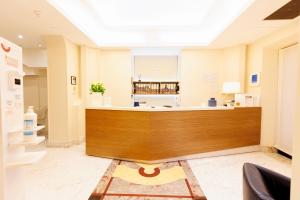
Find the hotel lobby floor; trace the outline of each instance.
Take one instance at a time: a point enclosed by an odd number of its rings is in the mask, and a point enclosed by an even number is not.
[[[110,164],[112,160],[86,156],[84,152],[84,145],[80,145],[69,148],[47,148],[48,155],[39,163],[29,166],[25,168],[27,187],[26,200],[51,200],[55,199],[60,200],[87,200],[105,171]],[[244,162],[250,162],[258,164],[274,170],[287,176],[291,176],[291,161],[288,159],[277,154],[260,152],[250,153],[191,160],[190,159],[189,163],[200,185],[208,200],[242,200],[242,166]]]

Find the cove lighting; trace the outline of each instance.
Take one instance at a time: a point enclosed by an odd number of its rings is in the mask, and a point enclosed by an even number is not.
[[[106,25],[110,27],[126,27],[131,26],[136,27],[140,26],[145,27],[170,26],[195,26],[200,25],[206,16],[216,0],[207,0],[203,1],[199,0],[151,0],[152,1],[144,0],[85,0],[94,10],[103,22]]]
[[[218,36],[246,9],[256,0],[49,0],[47,1],[65,16],[94,42],[101,47],[127,46],[125,47],[150,47],[173,46],[205,46],[211,43]]]

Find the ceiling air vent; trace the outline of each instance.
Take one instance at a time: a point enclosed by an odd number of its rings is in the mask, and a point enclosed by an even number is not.
[[[286,4],[267,17],[263,20],[284,20],[293,19],[300,15],[300,0],[291,0]]]

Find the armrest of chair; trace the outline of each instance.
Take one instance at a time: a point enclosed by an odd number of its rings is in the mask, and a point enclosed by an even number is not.
[[[270,193],[269,193],[268,189],[265,184],[262,176],[260,172],[256,166],[252,164],[248,163],[245,163],[243,167],[243,192],[244,200],[274,200]]]
[[[290,180],[289,178],[268,169],[249,163],[245,163],[243,167],[244,200],[280,200],[289,200],[290,196]]]

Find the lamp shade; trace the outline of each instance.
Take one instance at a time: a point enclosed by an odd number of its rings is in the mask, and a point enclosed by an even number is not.
[[[224,82],[223,85],[222,93],[225,94],[235,94],[240,93],[241,85],[240,87],[240,82]]]

